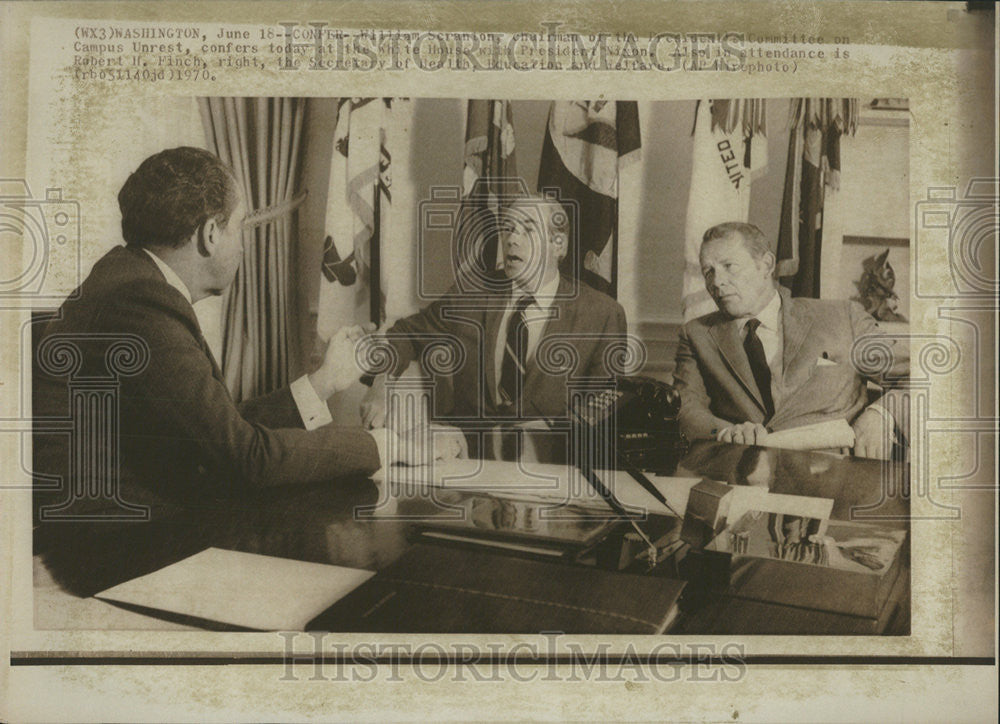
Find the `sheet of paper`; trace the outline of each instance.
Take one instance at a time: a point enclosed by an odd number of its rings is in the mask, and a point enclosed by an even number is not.
[[[579,475],[570,475],[570,468],[564,465],[464,459],[437,463],[433,466],[416,468],[396,467],[389,472],[389,482],[416,490],[423,485],[466,490],[481,490],[490,494],[528,499],[567,501],[584,506],[605,507],[605,503]],[[729,518],[735,520],[749,509],[828,519],[833,507],[833,499],[770,493],[767,488],[752,486],[734,486]],[[670,510],[657,501],[626,472],[602,470],[596,473],[623,504],[644,509],[653,514],[671,514]],[[684,515],[690,491],[702,478],[657,476],[650,475],[650,479],[678,514]]]
[[[152,573],[128,581],[96,594],[96,598],[168,612],[256,630],[302,630],[309,621],[332,604],[374,575],[372,571],[307,562],[213,548],[209,548],[190,557]]]
[[[415,489],[422,486],[432,486],[468,490],[481,490],[490,494],[528,499],[564,501],[579,505],[605,508],[606,504],[579,474],[566,465],[466,459],[439,462],[427,467],[395,467],[390,470],[388,479],[390,483]],[[597,475],[623,504],[657,514],[671,514],[671,511],[640,486],[627,472],[598,469]],[[701,478],[650,476],[651,481],[679,514],[683,514],[690,490]]]
[[[766,488],[753,486],[734,486],[727,519],[731,522],[737,520],[750,510],[772,513],[778,513],[822,520],[827,521],[831,516],[834,499],[771,493]]]
[[[853,430],[845,419],[837,419],[774,432],[769,434],[760,442],[761,446],[798,450],[820,450],[838,448],[852,448],[855,443],[855,435]]]

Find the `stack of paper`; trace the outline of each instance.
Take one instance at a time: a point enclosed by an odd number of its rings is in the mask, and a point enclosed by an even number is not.
[[[428,486],[450,489],[488,492],[492,496],[508,496],[526,500],[533,499],[607,509],[607,504],[573,468],[563,465],[465,459],[436,463],[432,466],[415,468],[395,467],[390,469],[388,481],[391,486],[412,490]],[[734,486],[729,520],[735,520],[751,509],[779,513],[796,513],[824,519],[831,515],[833,499],[776,494],[763,487]],[[670,515],[675,514],[644,490],[626,471],[595,471],[604,483],[624,505],[645,510],[651,514]],[[664,496],[674,511],[681,515],[685,513],[691,488],[702,478],[654,476],[648,478]]]
[[[578,470],[567,465],[469,459],[456,459],[424,467],[390,467],[386,482],[395,489],[414,490],[429,486],[450,489],[484,492],[494,496],[507,496],[527,500],[535,499],[544,501],[607,509],[607,504],[590,486]],[[612,491],[622,504],[645,510],[652,514],[669,515],[674,514],[644,490],[627,472],[615,470],[596,470],[597,474],[606,487]],[[650,476],[651,481],[678,513],[683,514],[690,489],[702,479],[697,477]]]

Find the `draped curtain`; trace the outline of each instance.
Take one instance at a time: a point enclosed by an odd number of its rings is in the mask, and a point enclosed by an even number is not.
[[[221,367],[228,387],[238,402],[287,385],[291,366],[289,336],[292,323],[290,294],[289,259],[296,241],[295,212],[306,193],[298,190],[304,114],[307,100],[299,98],[210,98],[198,99],[208,147],[233,169],[246,200],[248,213],[243,232],[244,260],[224,300]]]

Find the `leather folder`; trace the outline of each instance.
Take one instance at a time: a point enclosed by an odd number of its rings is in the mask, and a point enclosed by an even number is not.
[[[663,634],[677,614],[677,603],[685,582],[661,577],[626,574],[437,545],[417,545],[408,550],[402,557],[312,620],[305,629],[340,632],[447,633],[537,633],[545,631],[584,634]]]

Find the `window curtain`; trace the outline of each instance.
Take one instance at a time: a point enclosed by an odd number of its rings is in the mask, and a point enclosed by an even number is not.
[[[237,401],[253,398],[288,384],[291,365],[289,332],[292,327],[289,269],[296,238],[295,212],[306,194],[298,189],[306,99],[285,98],[212,98],[199,98],[199,106],[208,147],[232,168],[246,198],[248,216],[243,230],[244,260],[224,300],[221,367],[228,387]]]

